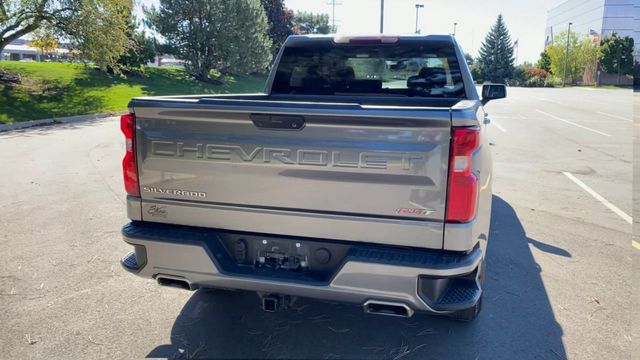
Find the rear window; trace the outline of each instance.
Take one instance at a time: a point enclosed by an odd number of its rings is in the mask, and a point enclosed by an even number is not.
[[[331,41],[324,43],[310,42],[308,46],[298,46],[286,47],[278,65],[272,89],[272,94],[341,95],[351,95],[355,94],[418,97],[465,98],[464,87],[460,69],[453,44],[446,42],[433,42],[401,41],[395,44],[357,45],[335,44]]]

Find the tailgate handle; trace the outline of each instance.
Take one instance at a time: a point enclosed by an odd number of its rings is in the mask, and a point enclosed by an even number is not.
[[[303,116],[293,115],[279,115],[257,114],[251,114],[250,118],[256,127],[265,129],[288,130],[301,130],[305,124],[305,120]]]

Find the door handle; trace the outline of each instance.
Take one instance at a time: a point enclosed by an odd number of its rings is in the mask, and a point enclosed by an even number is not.
[[[303,116],[293,115],[281,115],[259,114],[251,114],[250,118],[256,127],[264,129],[285,130],[301,130],[305,125],[305,119]]]

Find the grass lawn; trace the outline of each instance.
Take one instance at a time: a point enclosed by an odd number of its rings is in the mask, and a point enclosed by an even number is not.
[[[131,97],[161,95],[236,93],[262,92],[267,76],[256,76],[238,77],[230,79],[223,85],[216,85],[200,82],[187,78],[179,67],[146,68],[144,76],[131,76],[124,78],[109,75],[80,64],[27,62],[0,61],[0,69],[10,73],[19,73],[22,78],[22,84],[16,85],[0,84],[0,123],[4,123],[103,112],[125,110]]]
[[[631,86],[621,86],[609,85],[599,86],[593,85],[591,86],[585,86],[588,88],[604,90],[627,90],[627,91],[633,87]]]

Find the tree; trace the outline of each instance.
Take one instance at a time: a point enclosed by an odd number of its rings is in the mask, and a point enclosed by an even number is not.
[[[548,73],[551,74],[551,60],[548,53],[545,48],[545,50],[540,54],[540,58],[538,61],[536,65],[537,68],[544,70]]]
[[[579,34],[571,33],[568,40],[569,45],[568,58],[567,55],[567,32],[562,32],[554,38],[554,45],[547,47],[547,52],[551,61],[551,72],[557,77],[561,79],[565,76],[565,58],[566,60],[566,83],[573,84],[584,77],[589,79],[594,75],[590,73],[595,71],[595,63],[597,60],[597,48],[595,44],[587,38],[579,39]],[[587,69],[589,73],[585,75]]]
[[[579,44],[579,55],[583,64],[584,68],[583,75],[583,83],[592,85],[596,84],[597,80],[598,63],[600,58],[600,51],[597,40],[594,41],[594,38],[583,38]]]
[[[472,77],[475,83],[476,82],[481,81],[481,75],[479,71],[479,67],[477,62],[470,53],[465,53],[464,56],[471,73]]]
[[[23,36],[42,28],[48,28],[59,37],[67,39],[79,53],[82,59],[93,61],[102,68],[114,63],[126,50],[127,39],[125,34],[127,16],[131,13],[133,5],[131,0],[1,0],[0,5],[0,50],[13,41]]]
[[[633,56],[634,44],[633,38],[627,36],[625,37],[619,37],[616,32],[602,40],[600,48],[601,60],[602,68],[607,72],[612,74],[631,75],[633,71],[634,60]]]
[[[37,49],[43,55],[51,52],[57,49],[58,45],[58,42],[56,38],[52,33],[42,29],[38,29],[33,34],[33,38],[30,42],[30,45]]]
[[[117,60],[116,67],[109,69],[116,74],[122,70],[127,71],[140,68],[153,60],[157,54],[156,40],[147,36],[145,30],[138,30],[139,24],[135,16],[132,13],[129,17],[126,35],[127,37],[127,51]]]
[[[222,14],[230,18],[230,24],[226,25],[225,30],[221,34],[219,47],[220,51],[220,62],[219,71],[240,74],[265,73],[272,59],[271,52],[272,42],[269,36],[269,27],[267,18],[259,0],[228,0],[223,2],[224,6]]]
[[[296,29],[299,34],[326,34],[333,33],[337,30],[330,25],[329,24],[329,14],[315,14],[311,12],[300,11],[295,14],[294,21]]]
[[[521,86],[525,86],[529,78],[528,71],[529,69],[533,68],[533,64],[528,62],[524,62],[524,63],[514,67],[513,73],[510,79],[513,83],[515,85]]]
[[[164,37],[167,50],[186,62],[186,71],[197,79],[203,81],[210,81],[210,71],[216,69],[227,72],[246,73],[265,71],[271,59],[271,41],[268,35],[269,28],[266,16],[259,0],[238,0],[218,1],[196,0],[160,0],[159,8],[154,7],[146,8],[147,24]]]
[[[481,73],[479,64],[476,62],[470,66],[470,71],[473,79],[475,83],[480,83],[484,82],[484,80]]]
[[[512,45],[512,41],[502,15],[500,14],[497,19],[496,23],[492,27],[490,31],[485,38],[480,50],[478,62],[480,66],[480,70],[485,80],[498,83],[504,83],[513,76],[514,68],[514,50]]]
[[[287,37],[294,34],[294,15],[293,11],[285,7],[282,0],[261,0],[261,3],[265,11],[269,25],[269,35],[273,43],[272,46],[272,54],[275,55],[282,46]]]
[[[126,70],[130,70],[135,68],[139,68],[154,60],[157,54],[155,40],[152,38],[147,37],[145,31],[138,31],[134,30],[129,39],[129,43],[127,53],[120,57],[117,62],[120,67]]]
[[[65,31],[70,37],[72,48],[78,51],[82,60],[88,60],[93,62],[101,69],[105,71],[116,67],[117,60],[128,50],[128,40],[127,35],[128,23],[133,7],[132,0],[84,0],[83,11],[79,13],[69,21],[69,28]]]
[[[546,70],[534,67],[530,67],[525,71],[527,79],[527,86],[533,86],[537,87],[544,86],[547,78],[549,74]]]
[[[515,67],[513,76],[510,80],[510,83],[515,86],[528,87],[541,87],[545,86],[548,75],[548,72],[535,66],[529,62],[525,62]]]
[[[464,56],[467,63],[469,67],[473,65],[474,63],[474,59],[472,55],[468,53],[465,53]]]

